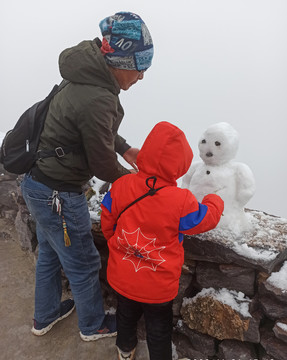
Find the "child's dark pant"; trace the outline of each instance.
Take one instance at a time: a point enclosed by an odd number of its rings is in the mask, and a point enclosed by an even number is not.
[[[172,329],[172,321],[173,317],[172,310],[172,301],[166,303],[156,304],[152,304],[136,302],[118,294],[117,319],[117,339],[116,344],[123,352],[128,352],[135,348],[137,344],[137,324],[143,313],[145,319],[145,323],[150,360],[172,360],[172,349],[171,345]]]

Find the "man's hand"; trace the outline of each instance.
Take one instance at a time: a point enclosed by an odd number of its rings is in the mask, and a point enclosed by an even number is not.
[[[136,164],[137,156],[139,152],[139,149],[135,148],[131,148],[127,150],[123,155],[124,160],[128,163],[137,171],[138,171],[137,165]]]

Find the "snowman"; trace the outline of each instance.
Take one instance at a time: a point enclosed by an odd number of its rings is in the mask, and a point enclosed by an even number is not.
[[[237,131],[229,124],[225,122],[220,122],[209,127],[203,134],[199,141],[198,146],[202,161],[199,161],[192,164],[182,181],[182,188],[188,188],[195,196],[199,202],[209,193],[214,193],[220,196],[224,201],[224,212],[217,228],[226,229],[239,236],[243,232],[251,230],[251,224],[243,208],[255,193],[255,182],[253,174],[249,167],[243,163],[235,162],[234,158],[237,152],[239,143],[239,136]]]

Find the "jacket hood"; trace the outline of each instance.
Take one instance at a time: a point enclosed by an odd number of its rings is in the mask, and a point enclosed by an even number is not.
[[[176,184],[176,180],[185,174],[190,167],[193,157],[193,153],[183,131],[171,123],[163,121],[156,124],[146,139],[137,157],[137,165],[139,169],[139,173],[143,172],[147,175],[156,177],[164,180],[173,185]]]
[[[101,42],[97,37],[94,41],[84,41],[73,47],[64,50],[59,57],[59,67],[61,76],[65,79],[75,83],[94,85],[105,88],[117,95],[120,93],[120,88],[116,80],[110,71],[100,50]]]

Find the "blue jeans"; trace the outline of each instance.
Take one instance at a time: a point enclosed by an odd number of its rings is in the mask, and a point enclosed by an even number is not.
[[[72,245],[65,247],[62,217],[52,212],[51,205],[52,189],[43,184],[32,179],[30,175],[26,174],[21,184],[22,193],[27,206],[36,223],[36,230],[39,246],[39,250],[36,268],[35,301],[35,320],[40,323],[50,323],[59,317],[62,292],[61,279],[61,269],[62,267],[69,281],[76,307],[80,331],[85,335],[90,335],[100,328],[105,316],[99,277],[99,271],[101,267],[101,261],[99,253],[94,244],[91,229],[91,222],[86,199],[84,193],[64,192],[59,192],[60,197],[64,200],[62,208],[62,214],[66,220],[68,234]]]

